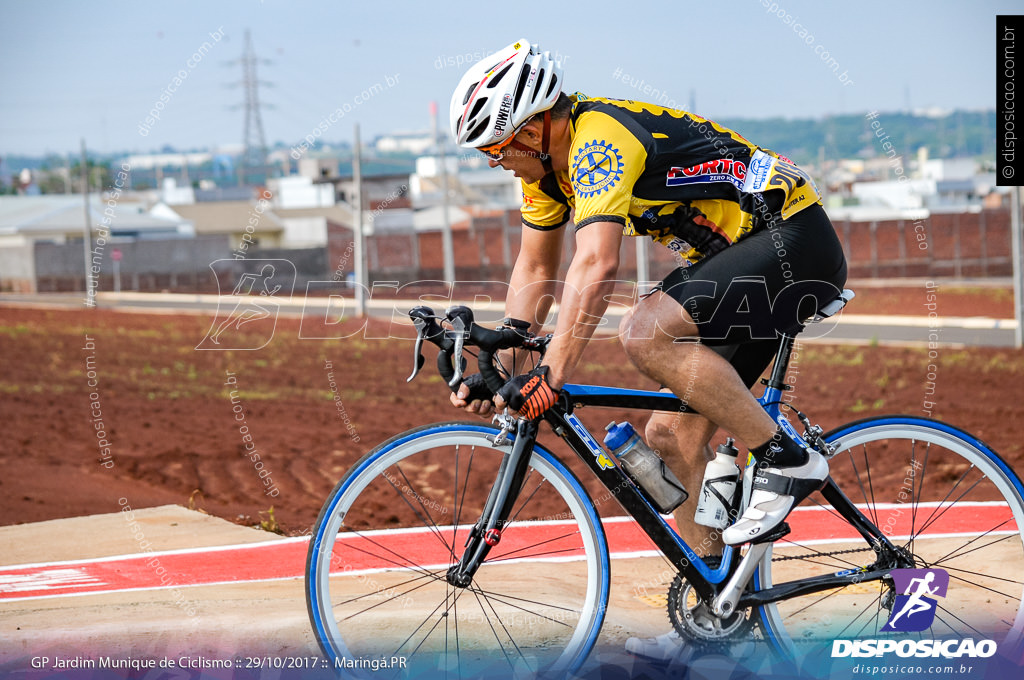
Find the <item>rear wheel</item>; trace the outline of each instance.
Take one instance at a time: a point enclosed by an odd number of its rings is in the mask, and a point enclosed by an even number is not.
[[[927,629],[908,633],[884,630],[900,595],[892,579],[870,581],[781,601],[761,608],[767,635],[776,647],[791,654],[801,652],[801,645],[829,644],[836,639],[906,637],[993,639],[1001,646],[1019,644],[1024,626],[1024,498],[1024,490],[1016,474],[990,448],[968,434],[939,422],[920,418],[893,416],[858,421],[834,430],[825,438],[838,448],[830,463],[831,477],[858,508],[895,544],[909,552],[916,568],[937,568],[947,571],[950,583],[945,597],[937,597],[934,619]],[[789,515],[793,533],[774,544],[759,568],[756,587],[761,590],[783,582],[865,567],[875,561],[874,553],[847,522],[832,509],[819,493],[814,493]]]
[[[609,586],[608,550],[600,520],[579,481],[548,451],[536,445],[523,488],[502,536],[467,588],[457,588],[446,581],[446,570],[458,560],[510,444],[496,449],[490,441],[497,430],[472,424],[452,423],[424,427],[395,437],[364,456],[336,487],[317,519],[307,559],[306,588],[310,618],[324,654],[338,669],[380,677],[382,667],[352,665],[383,659],[405,659],[384,669],[384,677],[415,672],[450,672],[453,677],[531,674],[548,667],[573,672],[581,665],[596,640],[603,619]]]

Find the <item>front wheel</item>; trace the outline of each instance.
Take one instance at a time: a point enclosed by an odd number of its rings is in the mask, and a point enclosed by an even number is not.
[[[488,494],[512,442],[497,448],[490,443],[497,430],[475,424],[448,423],[418,428],[391,439],[364,456],[337,485],[319,515],[310,544],[306,570],[307,607],[316,636],[327,659],[345,673],[388,677],[439,673],[463,677],[532,675],[545,669],[575,672],[593,647],[603,620],[609,587],[608,549],[601,523],[586,492],[573,474],[547,450],[537,444],[521,492],[500,539],[467,588],[454,587],[444,578],[448,569],[459,561],[471,528],[481,515]]]
[[[1000,646],[1019,644],[1024,622],[1024,497],[1024,490],[1015,472],[993,451],[969,434],[939,422],[917,417],[889,416],[858,421],[831,431],[825,439],[837,449],[830,463],[830,475],[843,492],[893,544],[906,550],[918,569],[943,569],[948,575],[948,592],[936,602],[930,625],[913,631],[895,632],[885,624],[900,612],[900,595],[892,579],[868,581],[781,601],[761,608],[767,635],[777,648],[792,655],[842,639],[910,637],[994,639]],[[874,562],[874,552],[847,522],[834,511],[819,493],[813,494],[789,515],[793,532],[772,546],[759,568],[756,587],[761,590],[788,581],[844,571],[859,570]],[[924,624],[927,614],[914,622]]]

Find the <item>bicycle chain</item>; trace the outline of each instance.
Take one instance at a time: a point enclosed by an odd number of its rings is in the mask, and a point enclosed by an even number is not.
[[[871,547],[864,547],[828,552],[819,552],[800,555],[773,557],[771,561],[778,562],[800,559],[817,558],[860,552],[873,551]]]
[[[773,561],[786,561],[799,559],[828,557],[838,555],[861,552],[874,551],[869,547],[857,548],[833,551],[824,553],[812,553],[800,555],[773,557]],[[796,638],[791,638],[794,644],[810,644],[833,641],[833,638],[812,636]]]

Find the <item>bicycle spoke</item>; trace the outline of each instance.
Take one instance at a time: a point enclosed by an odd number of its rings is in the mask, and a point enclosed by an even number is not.
[[[458,516],[459,512],[458,502],[459,482],[459,462],[460,446],[456,444],[455,449],[454,478],[454,485],[452,498],[455,505],[454,510],[454,514],[452,528],[452,541],[451,545],[456,545],[457,541],[457,529],[459,525]],[[450,558],[449,564],[452,565],[455,563],[455,556],[453,551]],[[465,486],[468,488],[468,481]]]
[[[491,598],[484,596],[484,600],[490,608],[502,629],[508,637],[512,645],[525,664],[526,659],[511,633],[508,630],[504,622],[491,601]],[[510,664],[513,669],[515,667]]]
[[[349,615],[348,616],[338,620],[341,621],[349,620],[366,612],[388,603],[389,599],[381,602]],[[421,584],[402,593],[398,596],[391,598],[391,600],[395,600],[428,585],[432,585],[429,581]]]
[[[430,620],[439,609],[449,601],[446,595],[445,600],[439,603],[410,634],[395,651],[395,656]],[[409,654],[410,657],[414,656],[422,646],[436,627],[449,611],[450,607],[446,607],[444,614],[438,617],[438,619],[415,648]]]
[[[546,619],[554,623],[567,627],[571,627],[570,625],[557,619],[552,618],[537,611],[527,609],[514,603],[511,599],[506,599],[503,594],[490,593],[487,597],[501,603],[540,618]],[[488,592],[478,588],[474,590],[483,594]],[[565,609],[565,611],[569,611],[577,613],[576,610]],[[521,598],[512,598],[516,600]]]
[[[832,507],[830,503],[827,502],[823,503],[819,501],[813,496],[809,496],[806,500],[812,503],[816,506],[825,510],[838,519],[844,522],[848,521],[844,517]],[[820,495],[819,491],[814,495]]]
[[[488,558],[487,563],[494,563],[505,562],[513,560],[524,560],[566,553],[573,553],[577,552],[577,548],[565,548],[528,554],[529,555],[520,555],[512,557],[505,555],[495,558]]]
[[[571,531],[571,532],[519,547],[509,552],[500,553],[493,558],[488,558],[488,561],[495,561],[509,558],[509,556],[526,550],[570,537],[579,535],[579,531]],[[561,552],[564,550],[556,551]],[[570,550],[575,548],[569,548]]]
[[[415,489],[403,470],[397,463],[394,467],[401,475],[406,484],[407,488],[411,491],[424,514],[429,525],[431,532],[435,534],[440,541],[447,549],[453,558],[455,558],[453,544],[448,544],[442,535],[440,529],[433,519],[429,511],[425,506],[422,500],[422,496]],[[385,477],[413,510],[416,511],[401,492],[397,488],[397,487],[389,478]]]
[[[928,459],[930,451],[930,443],[926,444],[925,448],[924,459],[921,469],[918,473],[916,464],[916,451],[917,439],[911,439],[911,461],[915,474],[919,474],[920,482],[916,494],[912,491],[911,528],[909,546],[910,551],[914,553],[914,544],[917,534],[916,530],[917,514],[921,502]]]
[[[868,513],[872,512],[873,508],[870,503],[863,481],[852,450],[851,448],[848,453],[851,465],[856,476],[857,482],[862,494],[865,504],[868,508]],[[866,456],[866,445],[862,446]],[[874,522],[877,526],[877,518],[874,518]]]
[[[1012,595],[981,584],[976,582],[970,581],[954,574],[950,574],[950,578],[960,581],[974,587],[989,591],[1012,600],[1021,596],[1019,595]],[[992,576],[971,571],[947,566],[943,569],[964,572],[976,576],[993,579],[998,578]],[[1019,585],[1021,582],[1012,581],[1008,582]],[[1005,579],[998,579],[999,580],[1007,580]]]
[[[353,603],[362,599],[376,595],[380,591],[377,591],[357,596],[350,599],[334,603],[334,607],[338,607]],[[435,580],[440,580],[434,575],[429,576],[425,575],[420,575],[394,585],[390,588],[397,588],[423,579],[432,578]]]
[[[937,515],[933,512],[934,519],[930,517],[930,521],[926,522],[921,528],[921,534],[929,527],[940,519],[946,513],[983,481],[987,478],[981,477],[956,499],[940,510],[942,511]]]
[[[455,616],[454,626],[455,630],[456,648],[456,655],[457,667],[459,670],[458,677],[464,677],[462,670],[461,649],[461,645],[459,631],[459,620],[457,603],[459,598],[455,597],[453,604],[453,608]]]
[[[508,654],[489,617],[486,610],[480,600],[480,596],[476,591],[472,591],[483,616],[487,623],[498,645],[510,668],[514,669],[514,665]]]
[[[488,597],[499,597],[504,598],[509,601],[514,601],[523,602],[549,608],[560,609],[566,611],[576,612],[577,610],[548,603],[541,602],[520,597],[504,593],[496,593],[492,591],[483,589],[478,584],[474,590]]]
[[[1018,535],[1019,534],[1008,534],[988,543],[984,545],[973,548],[964,552],[959,552],[973,543],[984,538],[1012,520],[1008,519],[980,534],[966,543],[932,562],[932,564],[939,564],[946,560],[950,560],[958,558],[975,551],[989,546],[999,542]]]
[[[506,523],[505,527],[514,522],[522,511],[529,503],[543,486],[545,482],[544,482],[543,478],[537,486],[521,504],[517,511],[513,515]],[[533,472],[531,468],[523,481],[522,488],[526,488],[527,483]]]
[[[871,500],[870,507],[872,511],[875,526],[877,527],[879,523],[877,505],[873,485],[870,462],[867,455],[866,444],[864,447],[864,461],[868,484],[871,495]]]
[[[346,549],[350,548],[385,561],[402,569],[410,569],[425,574],[430,574],[431,572],[423,567],[412,562],[408,558],[381,544],[355,530],[351,531],[364,540],[394,555],[406,562],[398,562],[382,555],[365,550],[356,545],[347,543],[342,547]],[[336,554],[332,550],[332,555]]]
[[[925,521],[922,526],[920,532],[923,532],[926,527],[930,524],[936,512],[952,506],[957,501],[955,501],[948,506],[943,505],[968,475],[974,468],[973,463],[960,477],[957,481],[946,494],[946,496],[939,502]]]
[[[978,629],[993,628],[988,637],[1008,636],[1024,612],[1024,546],[1021,528],[1015,520],[1024,509],[1024,501],[1011,471],[999,462],[998,455],[952,428],[913,417],[894,416],[860,421],[843,430],[838,441],[843,442],[832,460],[833,478],[850,500],[857,498],[864,515],[880,529],[882,520],[906,538],[894,542],[913,562],[898,566],[945,569],[950,579],[950,610],[937,605],[934,634],[978,635]],[[894,594],[892,582],[878,579],[879,585],[864,583],[832,589],[811,597],[798,596],[762,610],[767,632],[777,632],[780,639],[797,642],[821,637],[825,626],[827,639],[890,634],[886,622],[896,610],[884,607]],[[795,559],[806,578],[825,577],[840,563],[859,558],[840,545],[835,549],[781,539],[776,546],[776,559]],[[804,504],[817,510],[809,522],[848,525],[817,495]],[[998,510],[965,505],[974,500],[986,502],[1002,498],[1012,511],[1009,519],[1003,505]],[[759,589],[772,589],[788,571],[773,567]],[[900,491],[900,504],[881,503],[891,490]],[[928,630],[907,635],[908,639],[932,639]]]
[[[837,587],[819,598],[798,609],[793,612],[789,613],[789,616],[794,617],[809,608],[820,603],[829,598],[843,591],[844,587]]]
[[[874,600],[873,600],[852,620],[841,630],[837,633],[836,633],[834,637],[839,638],[865,614],[876,602],[880,602],[881,596],[881,592]],[[863,631],[867,624],[864,624],[858,632],[858,634]]]
[[[948,614],[962,624],[970,629],[980,637],[985,637],[985,634],[980,631],[976,628],[962,619],[950,610],[936,603],[936,607],[935,616],[951,629],[952,633],[962,635],[963,631],[956,629],[943,619],[939,614],[940,610]]]

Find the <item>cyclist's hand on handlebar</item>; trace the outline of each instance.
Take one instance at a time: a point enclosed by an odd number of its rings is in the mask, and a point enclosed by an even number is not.
[[[539,366],[528,373],[512,378],[495,395],[495,407],[501,409],[507,404],[510,409],[517,412],[520,416],[531,420],[539,417],[557,402],[561,390],[551,387],[548,378],[548,366]]]
[[[495,410],[493,402],[494,396],[488,388],[480,374],[472,374],[465,379],[459,387],[457,393],[452,393],[450,397],[452,404],[459,408],[463,408],[468,412],[476,414],[482,417],[487,417]]]

